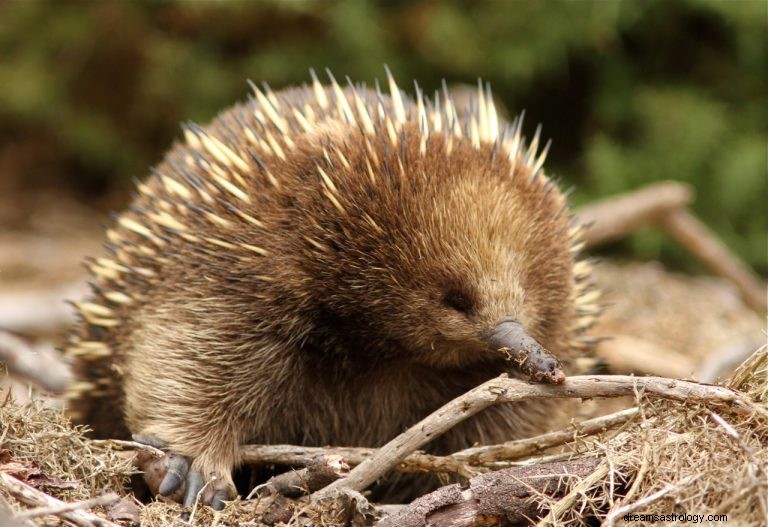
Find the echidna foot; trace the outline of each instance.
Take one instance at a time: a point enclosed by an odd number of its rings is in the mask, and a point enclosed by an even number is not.
[[[166,451],[165,455],[159,458],[144,454],[137,457],[138,468],[144,473],[144,478],[152,494],[165,496],[175,501],[182,503],[185,508],[193,506],[200,495],[200,503],[211,506],[215,510],[221,510],[224,506],[224,501],[233,497],[235,492],[231,480],[227,477],[213,477],[206,486],[206,479],[201,472],[193,467],[193,462],[189,457],[167,451],[167,444],[155,437],[138,434],[133,434],[134,441],[141,443]]]

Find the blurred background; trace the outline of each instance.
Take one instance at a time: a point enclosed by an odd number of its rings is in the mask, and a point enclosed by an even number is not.
[[[489,81],[497,98],[513,116],[525,109],[528,136],[542,123],[544,137],[553,139],[546,169],[573,191],[576,206],[667,178],[689,183],[697,193],[693,211],[746,263],[764,277],[768,274],[767,62],[768,8],[765,0],[527,1],[394,0],[256,1],[68,1],[0,0],[0,327],[29,336],[59,333],[68,317],[60,300],[83,292],[82,256],[98,252],[109,213],[128,205],[135,178],[143,178],[180,134],[179,124],[188,119],[202,124],[250,92],[245,80],[266,81],[275,89],[308,81],[308,68],[370,83],[383,76],[385,63],[408,92],[413,78],[430,94],[445,78],[450,86]],[[608,261],[661,262],[640,268],[603,267],[600,285],[614,292],[604,333],[625,332],[683,351],[695,350],[696,360],[684,363],[674,374],[690,373],[694,363],[734,342],[733,333],[764,341],[764,318],[745,308],[730,285],[704,277],[705,269],[676,242],[656,229],[646,229],[592,251]],[[668,278],[667,270],[700,276]]]

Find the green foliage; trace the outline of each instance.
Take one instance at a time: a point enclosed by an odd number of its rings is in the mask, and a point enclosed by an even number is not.
[[[373,82],[387,63],[406,87],[413,77],[429,92],[440,87],[440,81],[475,83],[478,76],[490,81],[498,97],[514,114],[526,108],[528,133],[541,121],[545,135],[554,138],[548,169],[576,188],[577,204],[664,178],[687,181],[697,189],[696,212],[761,273],[768,272],[766,240],[766,92],[766,9],[763,0],[543,1],[503,0],[476,2],[456,0],[225,1],[213,2],[64,2],[11,0],[0,4],[0,168],[4,179],[39,188],[69,188],[87,198],[130,189],[130,178],[143,175],[178,134],[178,123],[185,120],[204,122],[248,92],[245,79],[268,82],[274,88],[307,81],[307,69],[330,67],[338,76]],[[686,257],[660,234],[644,233],[610,248],[640,258],[659,258],[688,267]]]

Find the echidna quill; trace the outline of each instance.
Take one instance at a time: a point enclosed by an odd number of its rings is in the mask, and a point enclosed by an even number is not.
[[[108,232],[107,255],[88,262],[94,281],[92,298],[77,305],[83,320],[68,346],[68,355],[76,360],[81,378],[71,396],[71,411],[102,435],[128,432],[165,447],[173,458],[170,470],[153,483],[161,494],[182,495],[188,505],[208,480],[205,501],[218,507],[235,493],[231,472],[239,460],[239,446],[244,443],[379,446],[451,399],[506,370],[522,375],[498,350],[544,349],[565,363],[589,343],[583,334],[597,312],[586,261],[577,261],[579,227],[572,224],[564,196],[543,171],[538,132],[528,145],[521,135],[521,118],[510,125],[499,120],[488,88],[481,85],[469,112],[458,112],[448,92],[427,99],[417,85],[413,100],[404,94],[388,72],[388,94],[350,83],[342,88],[329,72],[328,86],[313,78],[311,85],[276,92],[256,85],[249,100],[222,113],[209,126],[185,125],[183,138],[139,187],[136,198]],[[546,400],[493,407],[434,441],[434,452],[449,452],[475,444],[507,441],[544,430],[558,411]],[[563,374],[555,364],[545,380],[560,382]]]

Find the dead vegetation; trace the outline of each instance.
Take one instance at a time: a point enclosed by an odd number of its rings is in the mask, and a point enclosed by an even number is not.
[[[645,521],[621,523],[624,513],[724,515],[741,526],[765,525],[768,509],[768,350],[761,348],[740,367],[725,387],[649,377],[593,376],[568,378],[562,386],[535,385],[507,378],[494,379],[448,405],[374,453],[349,452],[349,458],[360,462],[351,473],[308,498],[293,499],[271,492],[253,500],[235,502],[219,514],[201,506],[192,511],[191,525],[208,525],[213,521],[220,525],[373,525],[406,527],[428,525],[523,525],[538,515],[539,525],[584,525],[591,516],[610,524],[645,525]],[[108,442],[93,442],[83,437],[83,430],[71,427],[59,411],[35,402],[20,405],[7,399],[0,410],[5,432],[0,457],[0,495],[6,505],[19,514],[18,521],[44,526],[51,516],[40,514],[40,509],[77,525],[109,525],[118,521],[109,507],[94,506],[95,517],[66,517],[67,510],[50,502],[33,502],[8,481],[12,479],[61,501],[91,500],[115,491],[127,496],[124,485],[132,471],[131,459]],[[581,425],[575,423],[566,430],[505,445],[478,448],[448,457],[464,466],[465,483],[449,485],[398,509],[375,507],[357,492],[391,468],[397,468],[434,434],[490,404],[534,396],[597,397],[633,393],[637,408]],[[183,525],[179,505],[156,502],[141,507],[141,526]],[[318,448],[309,457],[298,454],[265,457],[273,462],[312,466]],[[252,447],[250,462],[259,460]],[[78,504],[91,509],[92,502]],[[300,477],[293,484],[303,487]]]

